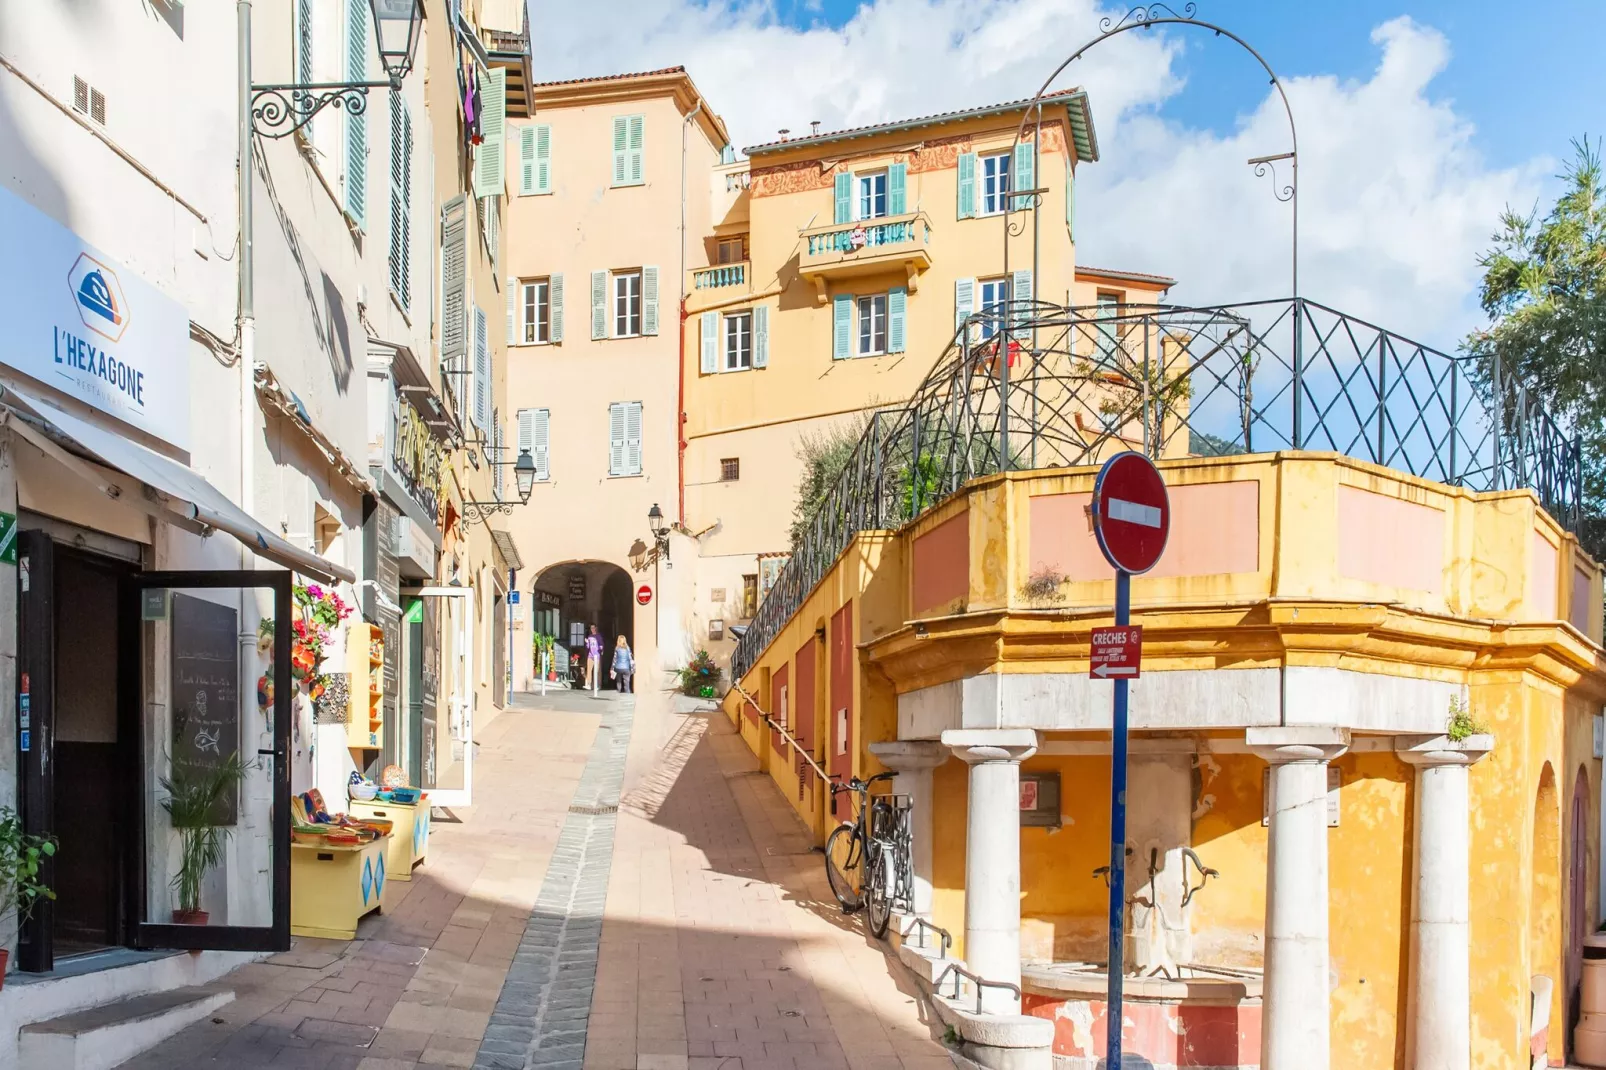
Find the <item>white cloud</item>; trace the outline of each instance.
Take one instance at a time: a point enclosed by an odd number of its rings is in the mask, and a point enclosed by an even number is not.
[[[1093,36],[1107,11],[1090,0],[873,0],[840,29],[783,27],[762,0],[610,0],[588,4],[531,0],[539,78],[573,77],[684,64],[729,125],[738,146],[772,139],[781,126],[804,132],[813,119],[832,129],[1029,96],[1073,47]],[[1514,169],[1492,169],[1471,145],[1472,126],[1430,84],[1450,58],[1444,35],[1402,17],[1380,25],[1371,34],[1379,53],[1377,68],[1363,81],[1311,75],[1285,83],[1301,136],[1301,293],[1444,347],[1478,321],[1476,255],[1486,244],[1504,204],[1532,204],[1549,161]],[[1054,83],[1088,87],[1104,159],[1080,172],[1078,258],[1086,263],[1160,272],[1182,279],[1173,300],[1207,302],[1286,296],[1289,288],[1289,209],[1243,161],[1288,149],[1287,123],[1274,93],[1225,136],[1160,120],[1156,107],[1186,88],[1175,67],[1181,47],[1234,47],[1184,27],[1168,35],[1140,29],[1096,47]]]

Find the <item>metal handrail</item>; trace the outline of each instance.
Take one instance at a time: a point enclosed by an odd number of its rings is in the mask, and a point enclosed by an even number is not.
[[[911,920],[913,924],[923,930],[929,930],[941,935],[941,942],[939,952],[940,958],[946,959],[946,955],[952,944],[952,937],[948,931],[918,915],[912,915]],[[925,938],[922,933],[921,948],[925,948]]]
[[[987,987],[1006,989],[1013,994],[1017,1002],[1021,1001],[1022,995],[1020,987],[1011,983],[987,980],[967,970],[957,962],[951,962],[945,971],[932,982],[934,991],[938,990],[949,974],[955,974],[953,999],[957,1000],[960,996],[960,977],[968,979],[976,986],[977,1014],[982,1014],[982,988]]]
[[[790,744],[821,781],[830,784],[834,777],[826,772],[812,757],[804,746],[783,726],[758,704],[756,700],[737,683],[733,682],[732,689],[736,692],[759,713],[769,727],[778,733]]]

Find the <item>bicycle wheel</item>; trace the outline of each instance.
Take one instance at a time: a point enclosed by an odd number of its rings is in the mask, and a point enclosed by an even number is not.
[[[878,939],[884,938],[888,928],[892,904],[890,891],[891,875],[887,862],[889,853],[884,844],[873,840],[868,846],[865,870],[865,898],[867,906],[866,917],[867,926],[874,937]]]
[[[856,825],[844,823],[834,830],[826,842],[825,863],[829,884],[844,913],[856,912],[863,904],[861,896],[863,877],[862,863],[864,858],[863,843]]]

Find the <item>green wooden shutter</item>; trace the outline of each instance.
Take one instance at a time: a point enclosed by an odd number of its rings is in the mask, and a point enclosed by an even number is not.
[[[853,217],[852,195],[853,175],[848,172],[838,172],[834,177],[834,223],[839,224],[851,221]]]
[[[442,258],[441,355],[443,361],[454,362],[465,356],[467,351],[466,272],[467,228],[467,197],[459,195],[443,205],[441,229]],[[452,393],[461,399],[461,383],[452,382]]]
[[[616,115],[613,119],[613,169],[612,186],[621,186],[626,184],[628,176],[627,148],[628,142],[628,117]]]
[[[609,275],[607,271],[592,271],[591,276],[591,301],[592,309],[591,336],[593,340],[608,338],[607,292]]]
[[[1075,224],[1076,188],[1074,172],[1067,154],[1066,171],[1066,224],[1069,237],[1074,244],[1075,238]]]
[[[1013,189],[1028,190],[1036,188],[1035,173],[1035,143],[1023,142],[1015,145],[1011,179]],[[1013,197],[1013,209],[1022,210],[1031,207],[1032,198],[1028,196]]]
[[[508,277],[505,281],[506,305],[506,343],[511,346],[521,341],[519,329],[520,307],[521,303],[518,299],[519,281],[513,277]]]
[[[297,0],[296,13],[297,42],[295,54],[297,82],[303,84],[314,83],[314,21],[311,0]],[[310,144],[313,134],[313,120],[309,119],[301,128],[299,134]]]
[[[550,276],[549,289],[549,337],[551,342],[558,343],[563,341],[564,302],[564,277],[560,272]]]
[[[642,335],[653,336],[658,335],[659,269],[655,266],[647,266],[642,268]]]
[[[501,67],[478,74],[481,93],[481,124],[482,142],[475,150],[474,191],[477,197],[501,196],[505,190],[504,154],[506,102],[506,70]]]
[[[643,436],[642,419],[643,406],[641,402],[631,402],[624,405],[625,417],[625,472],[629,475],[641,475],[643,468],[642,440]]]
[[[768,317],[769,310],[767,304],[754,307],[752,314],[753,346],[752,364],[754,368],[767,368],[768,360]]]
[[[705,312],[700,317],[700,369],[702,374],[713,374],[719,371],[718,337],[719,333],[720,316],[719,312]]]
[[[366,229],[366,210],[367,114],[365,109],[358,111],[346,109],[346,145],[345,212],[359,229]],[[347,0],[347,81],[358,82],[367,80],[368,0]]]
[[[412,135],[410,115],[400,94],[393,91],[390,95],[391,160],[390,175],[390,239],[388,253],[390,286],[404,312],[410,309],[410,239],[411,211],[410,207]]]
[[[625,463],[625,407],[623,403],[612,403],[609,408],[610,443],[609,462],[609,475],[614,476],[624,475]]]
[[[973,218],[976,214],[976,187],[977,155],[973,153],[963,153],[957,157],[957,217],[961,219]]]
[[[1033,298],[1033,279],[1031,270],[1014,271],[1011,286],[1011,298],[1014,309],[1014,318],[1016,322],[1021,322],[1032,316],[1031,306]]]
[[[640,115],[629,116],[628,129],[628,145],[629,183],[634,184],[644,183],[644,116]]]
[[[903,287],[892,287],[888,293],[887,334],[887,353],[903,353],[906,348],[906,315],[907,289]]]
[[[535,181],[533,193],[548,194],[552,192],[551,158],[552,152],[551,124],[535,124],[535,164],[534,171]]]
[[[888,215],[898,216],[906,213],[906,183],[907,165],[903,163],[894,163],[888,167]]]
[[[975,299],[975,280],[971,278],[957,278],[955,282],[955,329],[957,330],[974,311]]]
[[[519,127],[519,196],[527,196],[536,192],[536,129],[534,125],[524,124]]]
[[[832,355],[833,359],[846,359],[852,355],[852,336],[854,299],[852,294],[838,294],[833,296],[833,342]]]

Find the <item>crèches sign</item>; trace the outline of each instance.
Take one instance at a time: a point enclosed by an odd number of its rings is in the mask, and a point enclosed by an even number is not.
[[[11,192],[0,190],[0,323],[5,325],[0,342],[0,362],[186,451],[190,440],[188,352],[189,315],[185,307]]]

